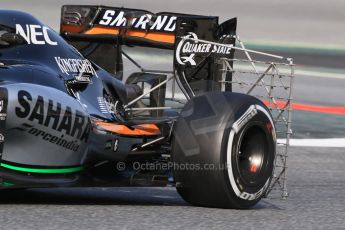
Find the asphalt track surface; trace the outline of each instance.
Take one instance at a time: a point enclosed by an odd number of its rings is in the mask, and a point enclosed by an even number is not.
[[[292,147],[289,155],[288,184],[290,196],[287,200],[265,199],[252,209],[247,211],[202,208],[191,206],[183,201],[173,188],[108,188],[40,189],[5,191],[0,191],[0,229],[163,229],[286,229],[345,229],[345,148],[332,148]],[[185,1],[181,0],[169,1],[76,1],[70,2],[61,0],[51,1],[2,1],[0,7],[28,11],[41,19],[54,28],[58,28],[60,8],[61,4],[95,4],[114,5],[146,9],[154,11],[171,11],[211,15],[219,15],[224,19],[234,16],[239,16],[238,32],[243,39],[288,42],[295,42],[303,44],[334,45],[342,48],[345,44],[345,33],[343,29],[345,3],[337,0],[323,1],[318,0],[292,1],[274,1],[270,0],[229,2],[225,1]],[[296,71],[295,100],[302,103],[341,106],[345,105],[344,75],[340,74],[336,78],[327,71],[316,74],[300,74],[304,66]],[[296,117],[301,136],[322,137],[345,136],[343,116],[338,116],[336,120],[317,114],[312,115],[300,113]],[[296,57],[297,62],[308,66],[341,69],[344,57],[335,55],[326,57],[322,54],[317,57],[291,52],[286,55]],[[307,123],[308,119],[315,122]]]
[[[110,188],[38,189],[10,191],[0,191],[0,229],[182,229],[320,229],[344,229],[345,209],[344,193],[345,189],[345,170],[344,165],[345,159],[344,148],[292,148],[289,161],[289,178],[288,183],[290,196],[287,200],[273,199],[264,199],[251,210],[236,210],[214,209],[190,206],[181,199],[174,188]]]

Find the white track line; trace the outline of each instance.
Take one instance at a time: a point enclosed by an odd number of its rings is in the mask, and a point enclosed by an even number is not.
[[[345,138],[328,138],[326,139],[290,139],[290,146],[310,147],[338,147],[345,148]],[[286,143],[286,139],[278,139],[277,142],[280,143]]]

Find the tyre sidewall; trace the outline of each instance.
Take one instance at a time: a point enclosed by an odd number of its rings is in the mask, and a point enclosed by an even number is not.
[[[244,208],[252,206],[260,200],[269,187],[272,178],[275,155],[276,137],[273,120],[272,119],[270,113],[260,101],[256,101],[253,105],[253,100],[240,107],[235,114],[235,122],[228,122],[233,125],[227,128],[224,133],[223,145],[222,149],[223,163],[228,167],[224,172],[231,198],[235,198],[235,202],[237,203],[239,208]],[[267,144],[267,150],[265,154],[262,167],[265,169],[255,186],[248,185],[241,177],[238,168],[237,159],[241,142],[245,133],[250,128],[255,126],[260,128],[265,133],[265,137]],[[252,117],[238,130],[234,130],[234,124],[252,107],[254,112],[256,109],[256,114]]]

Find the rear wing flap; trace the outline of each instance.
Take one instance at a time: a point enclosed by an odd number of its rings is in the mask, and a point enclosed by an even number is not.
[[[78,40],[87,41],[110,42],[111,43],[119,41],[120,44],[135,45],[161,48],[174,49],[176,38],[176,31],[182,31],[176,25],[180,18],[208,21],[212,21],[212,27],[201,30],[203,34],[198,34],[201,38],[206,36],[212,40],[211,34],[218,35],[225,32],[231,33],[235,33],[236,29],[236,25],[230,29],[228,22],[218,26],[218,17],[210,16],[205,16],[166,12],[154,13],[145,10],[125,8],[101,6],[73,5],[64,5],[61,10],[60,34],[68,40],[74,41]],[[189,24],[188,28],[185,26],[182,28],[193,30],[197,26],[201,26],[201,24]],[[183,35],[179,32],[178,36]]]

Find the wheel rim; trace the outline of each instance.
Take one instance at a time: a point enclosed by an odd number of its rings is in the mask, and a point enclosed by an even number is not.
[[[236,159],[239,176],[243,183],[248,186],[256,186],[260,184],[267,169],[265,162],[267,161],[266,153],[268,150],[268,146],[269,144],[267,139],[266,134],[262,127],[258,125],[253,125],[248,127],[243,132],[241,136],[237,153]]]

